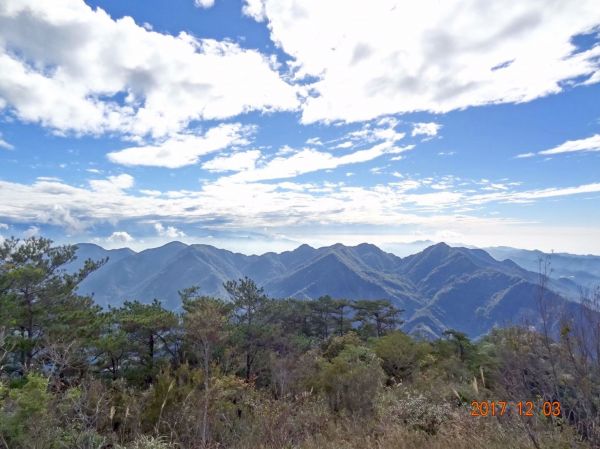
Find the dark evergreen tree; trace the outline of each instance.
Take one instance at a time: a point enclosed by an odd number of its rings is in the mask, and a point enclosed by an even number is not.
[[[376,337],[380,337],[392,330],[394,330],[401,324],[400,315],[403,311],[397,308],[388,300],[383,299],[381,300],[363,300],[352,303],[352,307],[356,312],[354,316],[354,321],[360,323],[361,327],[366,328],[372,328]]]
[[[49,239],[33,237],[25,240],[12,239],[4,240],[0,245],[0,305],[6,344],[12,347],[11,368],[23,374],[40,365],[60,376],[67,369],[85,369],[88,355],[85,351],[85,342],[95,336],[99,329],[98,314],[100,310],[91,299],[76,295],[76,288],[89,274],[101,266],[105,261],[85,261],[81,269],[73,273],[66,271],[65,266],[76,259],[76,246],[53,246]]]

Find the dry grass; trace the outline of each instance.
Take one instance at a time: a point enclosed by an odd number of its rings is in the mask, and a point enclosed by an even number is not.
[[[553,426],[545,421],[532,418],[526,422],[517,417],[471,417],[467,409],[446,403],[429,404],[422,397],[405,399],[385,400],[373,418],[334,417],[323,411],[316,413],[320,406],[316,403],[300,405],[294,412],[272,409],[270,413],[256,416],[258,422],[253,432],[245,434],[246,438],[230,446],[236,449],[452,449],[587,449],[591,447],[579,442],[571,429]],[[315,415],[322,419],[315,423]]]

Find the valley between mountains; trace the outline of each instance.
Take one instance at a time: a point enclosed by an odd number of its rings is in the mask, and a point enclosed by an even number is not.
[[[577,301],[582,287],[569,277],[549,278],[543,291],[540,287],[540,274],[527,270],[509,259],[497,260],[484,250],[449,246],[444,243],[435,244],[416,254],[401,258],[368,243],[351,247],[340,244],[319,248],[303,245],[292,251],[249,256],[202,244],[187,245],[180,242],[172,242],[163,246],[138,252],[127,249],[106,250],[97,245],[84,243],[78,245],[78,259],[67,268],[75,270],[87,259],[98,260],[108,258],[104,266],[89,276],[79,287],[79,293],[92,296],[100,306],[119,305],[126,300],[149,302],[156,298],[172,310],[180,310],[179,291],[193,285],[199,286],[202,294],[226,298],[223,282],[248,276],[263,287],[267,295],[274,298],[314,299],[326,295],[336,298],[355,299],[388,299],[403,310],[404,331],[433,338],[450,328],[459,330],[474,338],[481,336],[496,326],[503,327],[515,324],[540,325],[539,299],[542,292],[547,314],[552,317],[552,326],[557,330],[563,316],[577,317],[580,306]],[[600,265],[599,258],[585,261],[592,274]],[[516,254],[524,258],[527,254],[503,247],[501,256]],[[583,276],[580,269],[580,278],[594,278],[594,274]],[[589,256],[571,256],[578,259]]]

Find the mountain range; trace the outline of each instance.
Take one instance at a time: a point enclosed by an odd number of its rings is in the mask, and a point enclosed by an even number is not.
[[[565,253],[545,253],[538,250],[526,250],[507,247],[492,247],[485,250],[497,260],[510,259],[522,267],[528,270],[535,271],[539,270],[539,261],[547,260],[549,263],[550,272],[549,276],[556,279],[567,279],[585,288],[592,288],[600,284],[600,256],[592,255],[577,255]]]
[[[223,282],[248,276],[265,289],[268,295],[275,298],[313,299],[328,294],[335,298],[358,299],[388,299],[404,310],[405,331],[438,337],[445,329],[454,328],[475,337],[485,334],[493,327],[519,323],[537,324],[540,318],[538,300],[540,294],[539,275],[522,267],[510,259],[497,260],[484,250],[449,246],[444,243],[435,244],[415,254],[402,258],[366,243],[351,247],[340,244],[318,248],[302,245],[292,251],[249,256],[202,244],[187,245],[180,242],[172,242],[163,246],[138,252],[127,249],[107,250],[93,244],[83,243],[78,245],[78,259],[66,268],[75,270],[87,259],[97,260],[108,258],[104,266],[89,276],[79,287],[80,294],[91,295],[101,306],[118,305],[125,300],[137,299],[147,303],[157,297],[170,309],[178,310],[180,306],[178,290],[198,284],[203,294],[227,298]],[[544,297],[558,326],[558,317],[566,313],[573,315],[579,304],[568,300],[574,298],[579,287],[571,278],[549,279]]]

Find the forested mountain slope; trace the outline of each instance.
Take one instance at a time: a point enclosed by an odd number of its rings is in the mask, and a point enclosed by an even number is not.
[[[457,328],[472,336],[482,335],[493,327],[525,322],[535,324],[539,321],[539,274],[526,270],[510,260],[498,261],[482,250],[454,247],[439,243],[411,256],[401,258],[367,243],[352,247],[340,244],[319,248],[303,245],[292,251],[249,256],[201,244],[189,245],[178,242],[172,242],[161,247],[149,249],[136,253],[128,249],[104,250],[96,245],[82,244],[78,248],[79,264],[87,258],[98,259],[108,257],[108,262],[80,285],[79,293],[92,295],[101,306],[118,305],[129,298],[149,302],[158,297],[172,310],[180,309],[179,290],[198,284],[203,294],[221,297],[227,296],[222,284],[226,281],[248,276],[264,287],[267,294],[276,298],[314,299],[324,295],[349,299],[389,299],[404,310],[405,330],[438,336],[445,328]],[[576,289],[574,282],[549,282],[550,291],[544,293],[556,318],[566,309],[577,306],[563,299]]]

